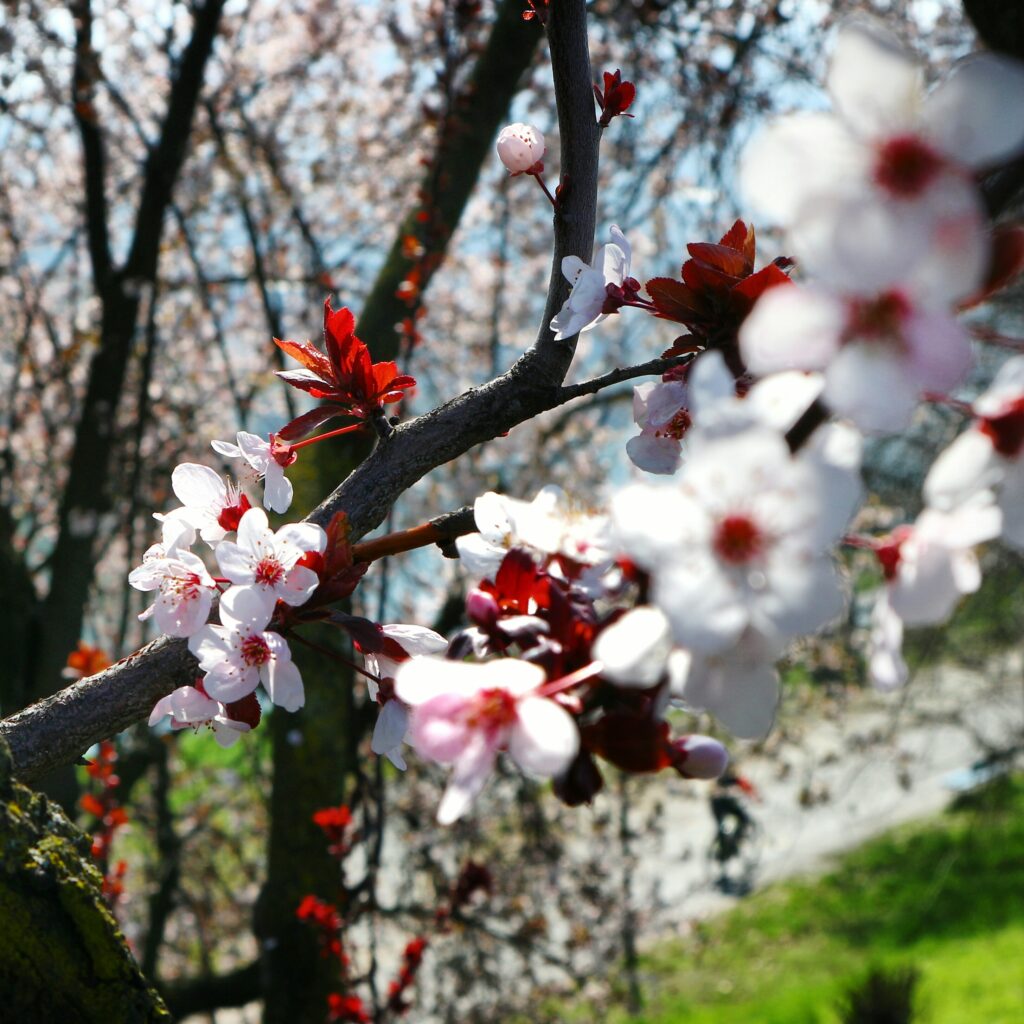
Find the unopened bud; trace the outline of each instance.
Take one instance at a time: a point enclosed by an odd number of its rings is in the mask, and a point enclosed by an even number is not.
[[[725,747],[715,739],[702,735],[687,735],[672,741],[673,766],[683,777],[697,779],[714,779],[722,775],[729,762],[729,754]]]
[[[525,173],[538,173],[546,150],[542,133],[533,126],[522,123],[515,123],[502,129],[498,137],[496,148],[500,159],[506,168],[514,175]]]

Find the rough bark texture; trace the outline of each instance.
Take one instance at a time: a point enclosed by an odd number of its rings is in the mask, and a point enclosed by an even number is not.
[[[76,829],[57,806],[13,780],[10,753],[0,738],[0,921],[0,1019],[12,1021],[63,1021],[102,1024],[125,1022],[170,1022],[171,1018],[157,993],[142,976],[101,893],[102,879],[91,858],[89,838]]]

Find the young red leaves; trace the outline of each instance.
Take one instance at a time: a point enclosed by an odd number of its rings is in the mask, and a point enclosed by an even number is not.
[[[617,70],[613,73],[607,72],[603,74],[604,88],[594,85],[595,98],[602,112],[598,123],[602,129],[607,127],[613,118],[623,114],[628,117],[635,116],[626,112],[634,100],[636,91],[634,84],[628,81],[622,81],[621,70]]]
[[[303,366],[300,370],[278,371],[278,375],[289,384],[321,400],[320,406],[294,419],[277,433],[283,441],[295,441],[335,416],[350,416],[367,421],[387,404],[399,401],[416,382],[411,376],[399,374],[396,364],[390,361],[373,363],[368,348],[355,334],[355,321],[350,309],[332,310],[329,298],[325,303],[324,324],[325,354],[312,343],[273,339],[281,349]]]
[[[761,295],[769,288],[790,282],[785,270],[792,264],[790,260],[781,257],[755,273],[755,229],[738,219],[718,243],[691,243],[686,247],[691,258],[682,264],[681,279],[655,278],[648,281],[645,287],[653,302],[656,316],[685,325],[692,333],[679,340],[665,355],[692,350],[692,343],[697,342],[709,348],[721,348],[732,366],[738,327]]]

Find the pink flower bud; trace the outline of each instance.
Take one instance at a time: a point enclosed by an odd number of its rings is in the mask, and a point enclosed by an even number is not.
[[[533,126],[522,123],[516,123],[502,128],[497,141],[497,152],[502,162],[512,175],[527,173],[539,173],[543,166],[541,162],[546,150],[542,133]]]
[[[474,589],[469,592],[466,601],[466,609],[469,619],[476,624],[486,628],[492,627],[497,620],[499,612],[499,606],[494,596],[480,589]]]
[[[681,737],[673,741],[673,765],[680,774],[687,778],[702,779],[714,779],[722,775],[729,763],[729,754],[723,745],[711,737],[696,734]]]

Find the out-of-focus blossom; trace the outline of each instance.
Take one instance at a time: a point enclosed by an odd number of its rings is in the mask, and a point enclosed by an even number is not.
[[[654,686],[664,677],[673,644],[670,623],[659,609],[647,606],[640,606],[629,611],[600,634],[593,646],[593,657],[602,664],[601,676],[619,686],[644,689]]]
[[[949,313],[921,308],[896,289],[873,297],[839,296],[815,287],[796,286],[772,290],[762,298],[740,329],[741,356],[750,372],[762,376],[789,369],[823,371],[825,383],[823,397],[828,407],[866,432],[897,432],[908,425],[922,391],[948,391],[962,379],[972,361],[968,334]]]
[[[992,54],[977,55],[959,63],[938,87],[926,95],[921,70],[886,31],[871,24],[850,24],[839,32],[827,82],[836,113],[793,114],[770,125],[746,150],[741,165],[741,187],[749,203],[765,217],[788,228],[796,254],[809,271],[836,288],[870,294],[910,280],[917,294],[952,303],[974,292],[982,280],[988,253],[986,218],[971,174],[1009,158],[1024,145],[1024,112],[1005,100],[1024,91],[1024,68],[1012,60]]]

